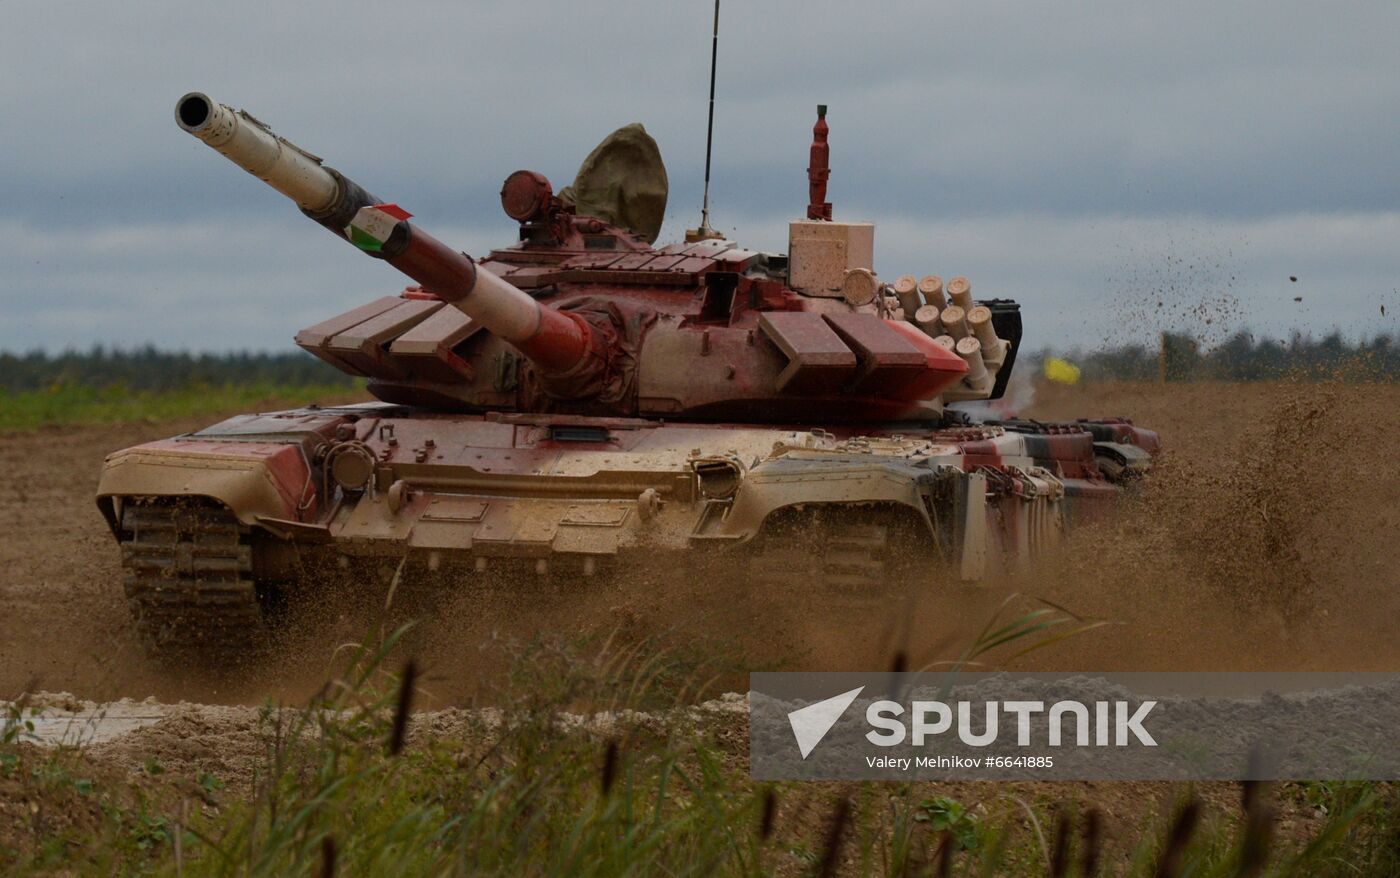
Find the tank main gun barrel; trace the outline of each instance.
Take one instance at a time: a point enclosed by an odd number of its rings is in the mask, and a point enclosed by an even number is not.
[[[470,258],[409,224],[402,212],[376,198],[313,155],[277,135],[245,111],[236,111],[196,91],[181,97],[174,112],[179,126],[292,200],[307,216],[376,257],[384,260],[509,343],[548,374],[565,373],[579,366],[593,346],[593,331],[581,317],[544,307],[524,292],[479,266]],[[352,242],[351,225],[362,225],[371,231],[368,238]]]

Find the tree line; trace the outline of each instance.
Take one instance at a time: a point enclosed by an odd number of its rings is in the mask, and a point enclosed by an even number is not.
[[[162,350],[150,345],[141,348],[123,349],[96,346],[86,351],[67,351],[55,354],[39,351],[24,353],[0,352],[0,391],[20,392],[69,387],[122,388],[133,391],[179,390],[203,386],[216,387],[250,385],[306,386],[355,385],[356,379],[300,350],[276,353],[258,352],[200,353]]]
[[[1319,338],[1296,334],[1286,341],[1239,332],[1220,345],[1206,348],[1189,335],[1164,333],[1159,346],[1133,345],[1090,351],[1041,351],[1041,357],[1060,356],[1079,366],[1085,380],[1271,380],[1389,381],[1400,377],[1400,347],[1390,335],[1352,342],[1335,333]],[[72,386],[157,391],[203,386],[270,385],[293,386],[354,386],[357,380],[302,351],[205,353],[161,350],[149,345],[131,350],[96,346],[87,351],[0,353],[0,390],[13,393]]]
[[[1349,341],[1336,332],[1320,338],[1296,334],[1287,340],[1255,336],[1241,330],[1221,344],[1205,349],[1197,339],[1185,334],[1163,333],[1158,346],[1132,345],[1094,351],[1042,352],[1042,356],[1059,356],[1079,366],[1084,380],[1225,380],[1234,381],[1273,380],[1386,381],[1400,379],[1400,348],[1391,335],[1380,335],[1368,340]]]

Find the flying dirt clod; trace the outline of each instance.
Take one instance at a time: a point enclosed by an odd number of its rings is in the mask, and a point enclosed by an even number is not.
[[[561,577],[582,581],[628,565],[674,566],[693,553],[739,555],[754,589],[780,583],[808,591],[870,589],[894,577],[913,577],[929,586],[975,580],[1030,562],[1078,519],[1101,511],[1150,466],[1158,435],[1118,418],[1055,424],[1014,420],[974,423],[948,403],[1002,397],[1021,343],[1020,307],[1009,299],[975,299],[967,278],[911,277],[887,285],[873,269],[874,225],[833,221],[826,197],[826,119],[818,120],[807,219],[793,221],[786,255],[748,250],[712,231],[654,247],[667,197],[667,178],[656,144],[639,124],[621,128],[593,150],[571,186],[557,193],[541,173],[516,170],[503,183],[502,206],[519,227],[519,241],[473,260],[412,225],[407,210],[377,198],[247,114],[191,92],[175,107],[178,125],[293,200],[315,222],[412,278],[414,284],[301,331],[296,344],[342,371],[365,378],[378,403],[242,415],[193,433],[127,449],[108,456],[97,500],[121,546],[127,595],[144,640],[157,652],[231,657],[257,653],[269,642],[279,597],[325,570],[342,570],[370,585],[383,570],[451,581]]]

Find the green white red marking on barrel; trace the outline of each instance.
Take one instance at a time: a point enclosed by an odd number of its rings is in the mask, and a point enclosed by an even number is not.
[[[380,204],[360,208],[346,228],[346,235],[349,241],[362,250],[369,252],[380,252],[397,224],[413,216],[395,204]]]

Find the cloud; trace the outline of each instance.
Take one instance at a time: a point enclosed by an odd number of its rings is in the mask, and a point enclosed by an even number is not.
[[[834,169],[830,194],[838,217],[879,220],[881,253],[917,272],[923,248],[1033,297],[1054,288],[1057,303],[1116,282],[1146,286],[1164,252],[1197,250],[1233,267],[1251,322],[1287,329],[1335,320],[1350,332],[1370,331],[1371,296],[1400,286],[1385,219],[1400,203],[1394,157],[1400,145],[1399,5],[1381,1],[1336,8],[1304,3],[1179,4],[821,3],[775,0],[723,6],[713,201],[717,225],[742,229],[746,242],[781,249],[785,222],[806,204],[804,170],[814,103],[830,103]],[[561,187],[596,141],[619,124],[640,119],[663,146],[673,185],[666,235],[674,237],[698,216],[711,10],[706,3],[423,2],[389,8],[359,0],[191,5],[170,0],[74,6],[10,0],[0,43],[0,199],[18,242],[43,253],[12,249],[0,286],[0,306],[24,319],[0,327],[0,345],[62,346],[145,336],[164,344],[283,344],[294,330],[286,321],[323,318],[372,277],[377,289],[399,281],[301,230],[284,202],[174,128],[173,101],[192,87],[250,110],[374,191],[406,205],[432,229],[469,231],[472,247],[510,240],[495,198],[502,178],[517,167],[540,169]],[[1269,283],[1284,271],[1316,279],[1329,296],[1325,313],[1273,308]],[[1040,326],[1081,343],[1104,334],[1049,306]],[[211,269],[232,252],[235,277]],[[290,303],[266,309],[269,289]],[[218,314],[221,332],[198,316]]]

